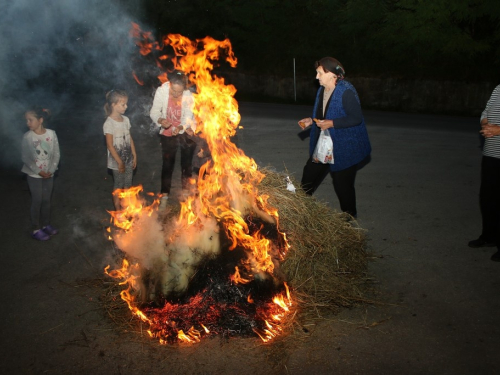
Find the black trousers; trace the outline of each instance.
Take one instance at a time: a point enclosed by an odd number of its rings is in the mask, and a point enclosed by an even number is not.
[[[482,232],[481,237],[487,241],[496,242],[497,246],[500,246],[500,159],[491,157],[483,156],[481,166],[480,206],[482,218]]]
[[[343,170],[331,173],[329,164],[314,163],[310,157],[303,169],[303,173],[301,183],[302,188],[308,195],[312,195],[320,185],[328,173],[330,173],[332,180],[334,189],[340,204],[341,210],[355,217],[357,216],[355,186],[355,179],[358,168],[357,164]]]
[[[180,147],[181,161],[181,174],[182,188],[185,189],[189,186],[188,181],[192,176],[192,161],[194,152],[196,145],[189,137],[187,134],[184,133],[179,135],[170,137],[164,136],[160,136],[161,140],[162,152],[163,159],[161,181],[161,193],[171,194],[170,193],[172,181],[172,176],[174,169],[177,151]]]

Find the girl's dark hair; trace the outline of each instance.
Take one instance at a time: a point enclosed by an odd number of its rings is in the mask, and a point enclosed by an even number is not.
[[[128,98],[128,95],[125,90],[113,89],[106,93],[106,104],[104,105],[104,109],[106,116],[109,116],[112,112],[112,104],[114,104],[118,103],[119,99],[124,98]]]
[[[173,84],[177,84],[181,85],[185,88],[186,88],[188,83],[188,79],[185,73],[179,70],[175,70],[167,74],[167,77],[170,83]]]
[[[38,119],[43,118],[44,122],[46,122],[50,119],[51,115],[51,113],[48,109],[40,107],[41,106],[31,106],[31,107],[27,109],[25,113],[31,113]]]
[[[325,72],[331,72],[338,76],[338,79],[344,79],[345,75],[345,71],[342,65],[337,59],[330,57],[325,57],[315,62],[315,67],[316,69],[321,66]]]

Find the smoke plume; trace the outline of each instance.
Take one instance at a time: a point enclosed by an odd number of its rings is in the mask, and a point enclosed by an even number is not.
[[[67,109],[76,98],[81,98],[81,103],[87,103],[92,95],[104,96],[105,92],[114,87],[125,87],[130,76],[131,57],[135,52],[133,43],[128,34],[133,17],[125,10],[120,8],[119,3],[126,3],[129,9],[138,10],[139,0],[130,0],[123,2],[92,0],[49,0],[45,1],[25,0],[1,0],[0,23],[0,120],[0,135],[5,146],[1,148],[0,160],[3,168],[21,168],[19,146],[22,135],[27,130],[23,116],[25,110],[32,105],[39,105],[50,109],[54,116]]]

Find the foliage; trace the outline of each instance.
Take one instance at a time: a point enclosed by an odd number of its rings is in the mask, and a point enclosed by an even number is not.
[[[268,74],[292,75],[292,62],[295,57],[297,75],[314,75],[313,62],[323,56],[333,56],[343,62],[349,75],[376,76],[402,76],[410,78],[435,78],[461,80],[479,79],[496,80],[500,57],[500,15],[498,0],[257,0],[219,0],[211,4],[202,0],[142,0],[145,8],[144,21],[153,26],[158,36],[170,33],[179,33],[192,39],[201,38],[208,35],[218,39],[229,38],[239,59],[238,70]]]

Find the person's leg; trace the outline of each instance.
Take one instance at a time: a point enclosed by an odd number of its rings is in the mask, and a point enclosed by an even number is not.
[[[128,189],[132,186],[133,176],[133,169],[132,165],[129,165],[125,167],[125,170],[123,178],[123,187],[124,189]]]
[[[304,191],[307,195],[312,195],[320,185],[328,173],[329,171],[329,164],[314,163],[310,157],[307,161],[303,169],[303,174],[301,180],[301,186]]]
[[[482,219],[482,233],[480,238],[486,242],[498,245],[497,241],[500,210],[500,198],[499,194],[500,190],[500,159],[489,157],[483,157],[482,161],[481,172],[480,204]]]
[[[31,203],[30,213],[33,230],[37,230],[41,228],[40,223],[40,215],[43,197],[42,178],[36,178],[27,176],[28,185],[30,190],[32,202]]]
[[[192,164],[194,153],[197,144],[193,141],[185,134],[180,135],[179,141],[181,150],[181,167],[182,175],[181,173],[182,185],[182,189],[189,189],[189,179],[192,178]]]
[[[177,140],[175,137],[171,137],[161,136],[162,154],[163,159],[161,181],[161,194],[170,194],[171,185],[172,181],[172,176],[174,168],[176,155],[178,146]]]
[[[124,188],[125,178],[125,173],[121,173],[117,170],[112,170],[113,178],[114,182],[113,187],[112,197],[113,199],[113,203],[116,211],[118,211],[122,209],[119,196],[115,193],[117,189],[122,189]]]
[[[40,223],[40,214],[42,209],[43,195],[43,191],[42,178],[36,178],[28,176],[27,179],[32,199],[31,209],[30,210],[31,214],[31,218],[33,230],[31,236],[35,239],[41,241],[45,241],[50,239],[50,236],[44,232],[41,228]]]
[[[357,215],[356,203],[355,184],[355,179],[358,167],[357,164],[341,171],[335,172],[331,172],[331,175],[334,188],[340,204],[340,207],[342,211],[350,214],[351,216],[356,217]]]
[[[500,173],[500,159],[489,157],[483,157],[482,163],[481,174],[480,202],[483,228],[481,236],[475,243],[484,246],[488,246],[497,245],[497,252],[491,256],[491,260],[496,261],[500,261]]]
[[[42,227],[46,227],[46,226],[50,225],[50,217],[51,199],[53,188],[53,177],[46,179],[42,179],[42,191],[41,214],[41,221]]]

